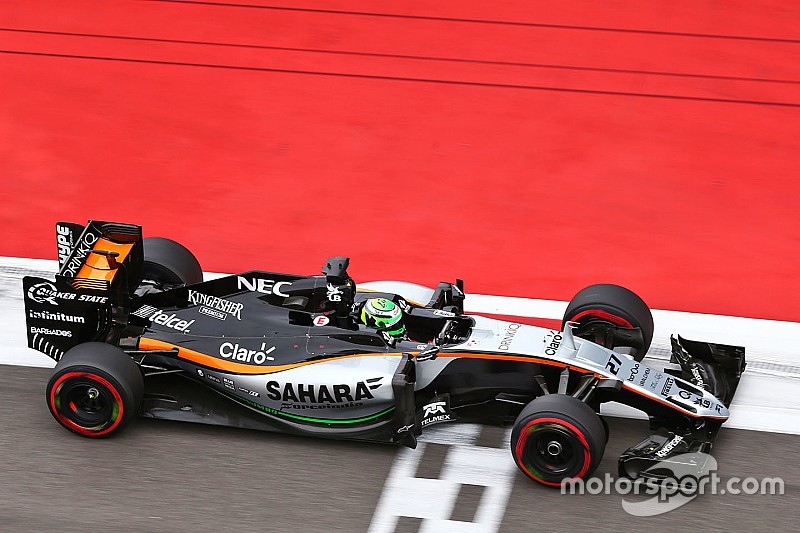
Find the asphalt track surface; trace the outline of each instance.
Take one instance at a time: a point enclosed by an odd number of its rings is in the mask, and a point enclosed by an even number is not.
[[[222,427],[139,419],[115,438],[93,441],[75,436],[62,429],[48,413],[43,392],[50,370],[0,365],[3,385],[0,389],[0,455],[6,460],[0,480],[0,531],[82,531],[98,527],[120,531],[328,531],[367,531],[399,448],[361,443],[325,441]],[[578,530],[654,531],[678,528],[689,531],[793,531],[800,522],[797,493],[800,489],[800,466],[796,463],[800,442],[795,435],[723,429],[714,450],[721,478],[779,476],[785,480],[785,495],[704,495],[664,515],[639,519],[622,511],[620,495],[567,495],[533,484],[517,471],[499,531]],[[617,454],[648,434],[645,421],[609,417],[611,436],[597,475],[615,474]],[[463,520],[466,532],[482,493],[465,485],[454,505],[452,520]],[[435,478],[447,451],[447,445],[425,445],[416,476]],[[504,430],[484,426],[478,439],[487,447],[501,446]],[[422,521],[417,518],[400,518],[394,532],[419,531]],[[409,508],[430,505],[411,491],[403,496]]]

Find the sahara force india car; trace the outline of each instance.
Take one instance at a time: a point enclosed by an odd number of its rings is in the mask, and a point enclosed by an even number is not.
[[[86,437],[106,437],[118,432],[135,416],[233,426],[316,437],[365,440],[415,447],[419,435],[432,424],[463,422],[512,425],[511,452],[519,468],[531,479],[552,487],[591,474],[603,456],[609,428],[598,412],[602,402],[617,401],[648,413],[653,434],[626,450],[619,459],[619,474],[636,479],[663,479],[663,463],[685,452],[708,452],[724,420],[745,365],[744,348],[672,337],[672,368],[658,370],[641,362],[653,338],[653,320],[647,305],[631,291],[615,285],[594,285],[579,291],[568,305],[560,331],[464,314],[463,282],[441,283],[434,289],[398,282],[398,292],[358,289],[348,273],[349,258],[328,258],[320,275],[307,276],[251,271],[204,281],[199,263],[184,246],[164,238],[142,238],[141,226],[91,220],[86,226],[60,222],[56,226],[60,267],[54,281],[30,276],[23,280],[29,346],[58,361],[46,388],[47,405],[55,419],[68,430]],[[402,309],[407,334],[399,340],[359,321],[358,311],[366,300],[379,297],[390,300]]]

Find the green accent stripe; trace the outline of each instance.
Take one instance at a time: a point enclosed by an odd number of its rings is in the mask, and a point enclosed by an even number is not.
[[[381,417],[393,411],[396,406],[392,406],[378,413],[364,417],[353,419],[326,419],[310,417],[283,412],[239,397],[224,391],[219,391],[237,401],[272,415],[309,422],[321,424],[357,424],[373,420]]]
[[[376,414],[365,417],[354,419],[320,419],[276,411],[276,414],[283,416],[308,422],[331,424],[356,424],[376,419],[393,411],[396,407],[392,406]]]

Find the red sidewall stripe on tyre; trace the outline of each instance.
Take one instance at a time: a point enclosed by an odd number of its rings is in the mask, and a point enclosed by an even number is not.
[[[520,466],[525,473],[530,477],[543,484],[550,486],[557,487],[561,486],[561,483],[552,482],[546,481],[533,474],[526,466],[523,460],[523,452],[530,433],[530,429],[537,424],[546,423],[554,423],[565,427],[574,433],[578,438],[584,447],[584,463],[582,468],[578,474],[573,478],[581,478],[585,475],[589,468],[591,463],[591,456],[588,442],[584,434],[574,425],[564,420],[555,418],[537,418],[525,424],[520,433],[520,437],[516,444],[514,452]]]
[[[62,424],[71,428],[83,435],[97,437],[107,434],[114,430],[120,423],[123,417],[124,411],[124,404],[120,395],[116,387],[107,380],[99,375],[88,372],[68,372],[59,377],[51,389],[49,401],[51,410]],[[56,393],[65,380],[73,378],[87,378],[95,381],[106,387],[112,394],[119,407],[119,411],[117,416],[113,423],[108,427],[100,431],[93,431],[83,427],[61,414],[57,408],[55,403]]]
[[[589,310],[585,310],[570,318],[570,321],[578,321],[585,316],[591,316],[606,320],[620,326],[628,328],[633,328],[633,325],[626,319],[605,311],[597,309],[591,309]]]

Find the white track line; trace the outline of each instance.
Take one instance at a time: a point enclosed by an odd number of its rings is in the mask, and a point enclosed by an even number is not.
[[[442,425],[429,428],[421,438],[417,449],[400,448],[389,474],[369,528],[368,533],[393,533],[402,517],[421,518],[419,533],[494,533],[500,528],[512,487],[516,466],[509,452],[510,430],[506,433],[502,448],[477,447],[476,443],[481,427],[473,424],[458,424],[452,426]],[[484,492],[476,508],[472,522],[456,521],[451,518],[460,489],[464,484],[481,486]],[[424,473],[418,471],[426,446],[432,444],[444,444],[449,446],[440,475],[436,478],[421,477]],[[409,505],[408,495],[425,505]]]

